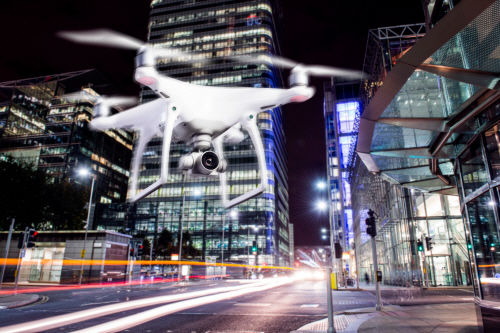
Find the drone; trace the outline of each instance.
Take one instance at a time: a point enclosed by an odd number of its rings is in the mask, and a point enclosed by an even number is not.
[[[137,202],[167,183],[169,172],[169,160],[170,146],[172,142],[184,142],[193,147],[192,151],[180,158],[178,167],[193,177],[220,178],[223,207],[227,209],[246,201],[265,192],[268,186],[267,171],[264,148],[257,124],[257,114],[287,104],[307,101],[315,94],[315,88],[309,86],[309,76],[347,76],[351,78],[362,78],[363,74],[357,71],[316,65],[304,65],[288,59],[276,56],[271,57],[273,66],[291,69],[289,80],[290,89],[242,87],[216,87],[191,84],[160,74],[155,68],[158,59],[171,59],[183,56],[191,56],[193,62],[201,62],[194,59],[196,53],[182,52],[173,48],[158,48],[134,38],[108,29],[99,29],[90,31],[60,32],[59,37],[78,43],[137,50],[134,78],[137,83],[147,86],[158,95],[158,99],[110,116],[110,107],[134,103],[135,99],[128,97],[110,97],[102,96],[95,99],[94,117],[90,124],[91,129],[104,130],[120,128],[138,131],[138,138],[132,170],[131,192],[133,196],[129,202]],[[223,142],[236,144],[244,140],[243,128],[248,132],[256,152],[260,173],[260,185],[254,189],[231,200],[228,199],[226,174],[227,161],[224,157]],[[162,137],[161,173],[159,179],[145,189],[137,193],[138,173],[147,144],[155,135]],[[256,55],[244,57],[230,57],[230,61],[243,62],[262,62]],[[213,145],[214,151],[210,150]]]

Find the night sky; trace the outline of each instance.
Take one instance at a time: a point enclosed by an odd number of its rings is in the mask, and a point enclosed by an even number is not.
[[[63,0],[1,0],[0,4],[1,20],[0,82],[25,78],[96,68],[126,95],[138,95],[139,87],[132,79],[135,51],[112,49],[72,44],[54,36],[56,32],[62,30],[84,30],[106,27],[135,37],[142,40],[146,40],[150,0],[122,0],[118,1],[100,0],[73,1]],[[284,28],[280,43],[283,56],[308,64],[320,64],[362,70],[368,30],[374,28],[424,22],[421,0],[381,0],[377,1],[351,0],[282,0]],[[323,82],[330,80],[321,78],[310,80],[317,90],[316,96],[307,102],[286,106],[288,163],[289,167],[290,221],[295,227],[295,246],[327,244],[321,241],[320,228],[327,226],[327,214],[316,212],[315,203],[326,195],[315,190],[314,184],[326,178],[325,137],[323,110]]]

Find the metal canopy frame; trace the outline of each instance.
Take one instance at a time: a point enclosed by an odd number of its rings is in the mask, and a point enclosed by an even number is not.
[[[357,153],[370,172],[381,172],[372,155],[412,158],[447,159],[455,157],[456,152],[450,144],[450,139],[453,133],[460,133],[467,132],[468,128],[464,126],[471,118],[500,98],[499,86],[500,75],[495,73],[433,65],[428,64],[428,59],[444,45],[467,26],[490,6],[495,3],[495,0],[463,0],[442,19],[434,27],[400,58],[381,85],[376,85],[377,89],[372,89],[374,96],[367,96],[366,100],[367,106],[360,118],[358,139],[356,146]],[[391,103],[412,75],[417,70],[427,72],[457,81],[475,85],[483,88],[480,93],[476,93],[466,101],[462,107],[449,118],[380,118],[383,113]],[[377,122],[402,127],[435,132],[434,137],[429,146],[423,147],[372,151],[372,142],[375,132]],[[404,29],[396,30],[388,28],[370,30],[366,54],[364,69],[373,78],[377,67],[375,46],[380,47],[381,40],[392,38],[410,32],[417,36],[421,30],[411,29]],[[435,186],[449,186],[454,184],[454,180],[444,176],[431,167],[436,177],[428,180]],[[424,186],[422,181],[402,184],[408,186]]]

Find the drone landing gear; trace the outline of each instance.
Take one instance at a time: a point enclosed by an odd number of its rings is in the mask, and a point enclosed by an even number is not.
[[[266,191],[268,184],[267,169],[265,157],[265,152],[259,130],[256,123],[256,117],[251,116],[242,122],[242,126],[247,130],[254,145],[258,160],[261,181],[258,187],[240,196],[229,201],[227,195],[227,181],[225,173],[220,173],[221,193],[223,204],[226,209],[230,208],[259,195]],[[222,135],[213,140],[215,151],[221,158],[224,158],[223,152]]]
[[[162,117],[165,122],[165,127],[163,131],[163,144],[162,148],[161,171],[160,178],[154,183],[137,194],[137,186],[139,166],[142,164],[142,157],[148,141],[152,138],[154,131],[150,131],[146,134],[146,130],[142,129],[137,149],[133,167],[132,192],[133,197],[129,200],[132,202],[136,202],[158,189],[168,181],[169,161],[170,148],[174,124],[179,114],[174,110],[167,109],[162,115]]]

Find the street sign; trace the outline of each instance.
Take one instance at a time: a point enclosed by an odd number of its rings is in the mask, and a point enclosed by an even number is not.
[[[24,258],[25,256],[26,251],[27,250],[23,249],[21,251],[21,258]]]
[[[216,263],[217,256],[206,256],[206,264],[215,265]]]

